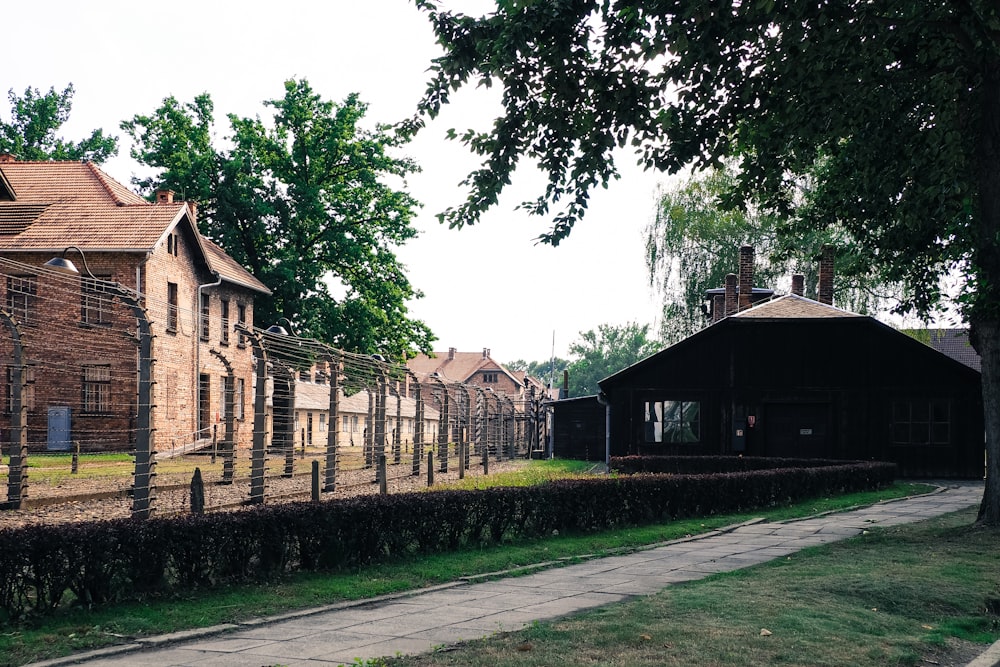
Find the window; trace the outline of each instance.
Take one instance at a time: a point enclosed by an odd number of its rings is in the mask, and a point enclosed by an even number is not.
[[[176,333],[178,326],[178,284],[167,282],[167,332]]]
[[[110,365],[103,364],[99,365],[88,365],[83,367],[83,381],[82,385],[83,399],[83,412],[89,414],[106,414],[110,412],[111,369]]]
[[[242,326],[246,326],[246,305],[241,303],[237,303],[237,323]],[[246,339],[244,334],[240,333],[238,336],[238,346],[242,348],[246,346]]]
[[[167,236],[167,253],[173,256],[178,256],[178,249],[179,241],[178,236],[175,232]]]
[[[221,301],[221,319],[220,340],[220,344],[224,345],[228,345],[230,336],[229,331],[230,303],[226,298]]]
[[[342,415],[342,425],[341,432],[345,433],[349,432],[349,415]]]
[[[37,276],[7,276],[7,310],[19,323],[32,326],[36,324],[35,320],[37,316],[36,310],[37,290]]]
[[[220,382],[222,389],[220,399],[219,416],[221,420],[225,420],[228,414],[226,408],[227,396],[231,396],[234,401],[235,399],[235,391],[232,377],[227,375],[220,377]]]
[[[111,326],[111,318],[112,297],[108,289],[112,276],[85,277],[81,279],[81,322],[95,326]]]
[[[307,412],[306,441],[308,445],[312,445],[313,439],[313,412]]]
[[[700,403],[691,401],[668,401],[654,401],[645,403],[645,442],[680,443],[700,443]]]
[[[200,325],[200,339],[203,341],[208,341],[210,336],[210,300],[209,295],[203,293],[201,296],[200,309],[200,316],[201,320]]]
[[[234,410],[236,419],[242,421],[245,417],[244,405],[245,389],[245,378],[237,378],[234,393]]]
[[[483,372],[483,383],[497,383],[498,379],[498,372]]]
[[[911,445],[941,445],[950,443],[950,402],[943,400],[894,401],[892,411],[892,443]]]
[[[24,406],[29,410],[35,410],[35,369],[33,365],[24,365],[25,378],[23,378],[26,385]],[[6,369],[6,381],[7,389],[5,395],[6,403],[4,408],[4,412],[10,414],[13,409],[15,385],[14,384],[14,368],[9,365]]]
[[[327,415],[324,413],[320,413],[318,416],[318,432],[326,432],[327,428],[326,421]]]

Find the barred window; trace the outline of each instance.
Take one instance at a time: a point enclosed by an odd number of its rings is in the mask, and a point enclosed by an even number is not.
[[[245,416],[244,407],[245,385],[245,379],[237,377],[234,395],[234,410],[236,419],[242,421]]]
[[[90,414],[105,414],[110,412],[111,376],[111,370],[110,365],[89,365],[83,367],[83,412]]]
[[[210,299],[208,294],[201,294],[200,312],[201,316],[200,331],[200,339],[203,341],[208,341],[210,337]]]
[[[110,274],[105,276],[85,277],[81,278],[81,321],[86,324],[97,326],[111,326],[112,296],[109,290]]]
[[[24,368],[25,397],[24,406],[30,411],[35,409],[35,367],[32,365],[25,365]],[[8,366],[6,369],[6,387],[4,412],[9,414],[13,411],[15,386],[14,383],[14,367]]]
[[[224,298],[221,302],[221,319],[220,340],[220,344],[225,345],[229,345],[230,335],[229,329],[230,307],[230,301]]]
[[[245,326],[246,322],[247,309],[245,304],[237,303],[237,324]],[[239,333],[238,338],[238,346],[242,348],[246,346],[246,338],[243,333]]]
[[[21,324],[32,326],[36,325],[37,311],[37,277],[32,275],[7,276],[7,310]]]
[[[178,284],[167,282],[167,330],[170,332],[176,332],[178,327]]]

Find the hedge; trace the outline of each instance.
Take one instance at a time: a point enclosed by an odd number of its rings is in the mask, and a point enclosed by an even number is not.
[[[0,623],[10,623],[31,615],[47,614],[66,603],[96,605],[215,586],[269,581],[295,571],[331,571],[416,555],[568,532],[589,532],[693,516],[750,510],[826,494],[878,488],[894,481],[894,463],[840,463],[833,465],[690,475],[641,474],[555,481],[536,486],[407,493],[321,502],[259,506],[234,512],[145,520],[128,519],[60,525],[42,525],[0,529]]]

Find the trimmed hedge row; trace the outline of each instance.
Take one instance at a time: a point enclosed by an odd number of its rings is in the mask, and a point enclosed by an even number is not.
[[[818,495],[875,488],[892,483],[896,466],[885,463],[844,463],[816,468],[790,468],[705,475],[638,475],[597,479],[561,480],[534,487],[509,487],[472,491],[450,490],[367,497],[327,502],[263,506],[237,512],[141,521],[132,519],[0,530],[0,621],[8,623],[32,614],[47,614],[65,602],[93,605],[226,584],[263,582],[294,571],[328,571],[410,556],[564,532],[587,532],[689,516],[747,510]]]
[[[789,458],[773,457],[703,456],[661,456],[647,455],[640,456],[612,457],[610,463],[611,470],[625,474],[646,473],[688,474],[706,474],[728,472],[739,472],[780,468],[807,468],[842,465],[846,461],[831,459]]]

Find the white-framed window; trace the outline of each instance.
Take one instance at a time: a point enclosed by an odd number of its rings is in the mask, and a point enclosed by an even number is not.
[[[106,414],[111,412],[111,368],[110,364],[83,365],[82,392],[83,412],[87,414]]]

